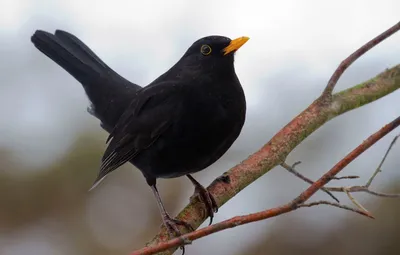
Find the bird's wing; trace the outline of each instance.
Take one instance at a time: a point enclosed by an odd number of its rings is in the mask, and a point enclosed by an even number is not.
[[[178,99],[183,90],[181,85],[169,83],[162,83],[156,86],[146,87],[141,90],[123,114],[108,137],[107,142],[110,141],[106,150],[103,156],[99,174],[95,182],[99,181],[109,173],[125,163],[131,160],[141,152],[153,144],[168,128],[172,123],[173,115],[179,106],[180,102]]]

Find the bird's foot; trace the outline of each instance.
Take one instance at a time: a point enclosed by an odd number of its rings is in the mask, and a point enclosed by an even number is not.
[[[191,225],[184,221],[172,218],[168,215],[168,214],[164,216],[164,224],[168,231],[171,236],[172,237],[176,237],[181,235],[181,233],[178,227],[179,225],[184,227],[190,231],[190,232],[195,230],[193,228]]]
[[[191,225],[184,221],[172,218],[167,214],[163,216],[163,221],[166,228],[170,237],[171,238],[178,237],[182,235],[181,231],[180,231],[178,226],[182,226],[184,227],[191,232],[195,230],[193,228]],[[185,253],[185,248],[184,246],[180,246],[180,248],[182,251],[182,255],[186,254]]]
[[[198,197],[204,204],[206,208],[208,215],[210,218],[209,226],[210,224],[211,226],[214,217],[214,213],[217,213],[218,211],[218,206],[214,198],[210,192],[198,182],[194,183],[193,181],[193,183],[195,186],[195,192],[193,196],[194,197]]]

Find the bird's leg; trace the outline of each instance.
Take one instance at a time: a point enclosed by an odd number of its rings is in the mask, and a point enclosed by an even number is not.
[[[166,228],[171,239],[172,238],[182,235],[178,227],[178,225],[182,225],[191,231],[194,231],[193,227],[189,224],[183,221],[172,218],[167,212],[164,206],[158,191],[156,187],[156,183],[150,185],[151,189],[152,189],[157,201],[157,204],[161,214],[164,225]],[[182,251],[182,255],[186,254],[185,253],[185,247],[183,246],[179,246]]]
[[[210,222],[209,225],[211,225],[213,220],[214,214],[218,212],[218,206],[214,198],[209,191],[205,188],[197,181],[190,175],[188,174],[187,176],[195,187],[195,195],[199,196],[200,200],[205,204],[208,214],[210,218]]]
[[[194,230],[192,226],[184,221],[178,220],[171,217],[167,212],[164,206],[158,191],[155,184],[154,183],[151,187],[155,196],[157,200],[157,202],[165,227],[166,227],[171,238],[182,235],[178,227],[178,225],[182,225],[183,226],[191,231],[193,231]]]

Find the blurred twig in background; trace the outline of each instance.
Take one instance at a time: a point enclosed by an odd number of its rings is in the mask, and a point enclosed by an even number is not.
[[[336,202],[340,201],[330,192],[342,192],[346,193],[349,198],[357,207],[363,211],[368,212],[350,193],[357,192],[364,192],[375,196],[392,198],[396,198],[400,197],[400,194],[389,194],[373,191],[369,189],[369,187],[376,176],[380,171],[381,173],[381,168],[393,146],[400,135],[396,135],[393,139],[384,155],[384,156],[379,165],[370,178],[366,184],[362,186],[338,187],[321,187],[321,190],[330,195]],[[314,182],[297,171],[296,172],[295,167],[301,163],[300,161],[296,162],[291,166],[284,162],[281,166],[296,176],[309,184],[313,184]],[[335,177],[331,180],[351,179],[360,178],[357,176],[343,176],[341,177]],[[330,204],[330,202],[324,202],[324,204]],[[335,206],[340,207],[337,203]]]

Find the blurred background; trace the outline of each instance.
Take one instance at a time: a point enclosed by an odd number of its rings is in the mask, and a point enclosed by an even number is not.
[[[341,61],[360,46],[399,21],[400,0],[367,1],[310,1],[234,1],[230,0],[191,2],[182,0],[166,1],[112,1],[0,0],[0,255],[126,254],[141,247],[158,231],[161,221],[155,200],[141,173],[128,164],[111,174],[93,192],[87,193],[97,173],[107,134],[99,127],[99,121],[86,112],[88,102],[81,85],[57,65],[33,47],[29,38],[36,29],[51,31],[62,29],[73,33],[87,44],[110,66],[124,77],[141,85],[146,85],[174,64],[197,38],[212,34],[226,35],[232,38],[245,35],[252,39],[236,54],[236,70],[246,93],[248,108],[246,124],[239,138],[232,147],[218,162],[194,176],[206,186],[215,178],[254,152],[265,143],[283,126],[319,96],[331,74]],[[348,254],[400,254],[400,201],[355,194],[356,198],[376,216],[376,221],[346,211],[322,206],[301,210],[269,220],[227,230],[199,240],[187,247],[187,254]],[[400,114],[398,91],[373,103],[332,120],[314,133],[292,152],[286,161],[290,164],[302,160],[298,170],[315,180],[367,137]],[[287,202],[308,186],[278,166],[241,192],[219,210],[214,222],[276,206]],[[400,64],[400,32],[373,49],[354,63],[338,82],[337,91],[356,85],[395,65]],[[364,184],[378,165],[397,130],[386,137],[348,166],[342,174],[362,176],[360,180],[340,181],[338,185]],[[193,192],[192,184],[185,178],[159,181],[159,188],[168,210],[174,216],[185,206]],[[371,188],[384,192],[400,192],[400,146],[396,145]],[[317,194],[312,200],[328,199],[325,194]],[[337,195],[344,204],[348,203],[345,196]]]

